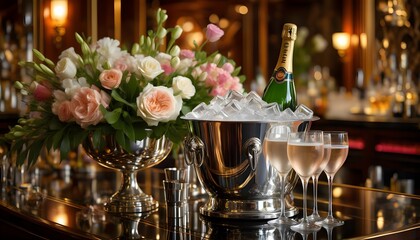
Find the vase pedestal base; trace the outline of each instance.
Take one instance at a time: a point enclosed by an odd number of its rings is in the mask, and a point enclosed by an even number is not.
[[[117,199],[111,198],[109,202],[105,203],[104,207],[105,211],[109,212],[110,213],[121,213],[125,214],[130,213],[145,213],[150,212],[157,209],[159,207],[159,203],[150,196],[148,195],[142,195],[144,196],[137,197],[134,199]]]

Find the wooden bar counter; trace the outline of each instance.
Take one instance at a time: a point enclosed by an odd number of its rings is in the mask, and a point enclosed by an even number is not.
[[[64,167],[58,170],[50,171],[42,169],[27,180],[32,185],[24,184],[13,186],[3,181],[1,186],[0,215],[0,239],[219,239],[280,239],[283,233],[289,239],[302,239],[301,235],[288,229],[278,229],[267,224],[267,221],[232,220],[222,219],[209,219],[199,214],[198,209],[207,199],[206,194],[190,197],[186,214],[178,218],[169,217],[163,195],[162,180],[164,176],[162,168],[150,168],[139,173],[138,179],[144,192],[152,195],[160,204],[158,210],[146,215],[116,216],[104,212],[101,204],[115,191],[120,179],[117,173],[94,164],[90,167],[77,170]],[[420,238],[420,196],[399,193],[341,184],[334,184],[334,214],[345,221],[345,225],[332,229],[331,239],[397,239],[414,240]],[[326,216],[328,202],[327,185],[321,181],[319,189],[319,208],[321,216]],[[327,230],[323,228],[315,234],[310,234],[307,239],[328,239]],[[300,182],[294,191],[295,206],[302,207]],[[312,198],[308,198],[308,214],[312,211]],[[312,195],[312,188],[308,188],[308,197]],[[299,213],[296,217],[302,217]]]

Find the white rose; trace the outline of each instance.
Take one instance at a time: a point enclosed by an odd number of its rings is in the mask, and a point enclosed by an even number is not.
[[[177,96],[178,94],[184,99],[189,99],[196,94],[196,90],[190,79],[186,77],[182,76],[178,76],[173,78],[172,88],[174,89],[174,92]]]
[[[69,79],[71,78],[65,79],[63,80],[62,85],[65,91],[65,92],[70,98],[74,96],[75,93],[79,88],[84,87],[88,87],[89,89],[90,85],[87,82],[85,78],[81,77],[83,78],[75,79]]]
[[[71,47],[63,51],[62,52],[59,57],[59,59],[68,58],[77,66],[78,66],[78,62],[81,57],[75,51],[73,47]]]
[[[178,117],[182,107],[182,100],[181,96],[173,96],[173,89],[162,86],[155,87],[149,83],[139,95],[136,100],[137,106],[137,115],[143,118],[144,121],[150,126],[157,126],[161,122],[166,122],[174,120]]]
[[[187,58],[185,58],[179,61],[181,62],[179,63],[176,70],[181,74],[185,74],[188,70],[188,68],[194,65],[196,63],[192,61],[194,60]]]
[[[164,72],[159,62],[155,59],[152,57],[148,56],[140,60],[139,66],[139,70],[142,76],[143,75],[148,81],[152,80],[160,74]]]
[[[60,79],[73,78],[76,76],[77,70],[76,66],[70,58],[65,57],[61,59],[60,59],[57,64],[55,68],[55,71],[57,75]]]
[[[195,67],[192,71],[192,73],[191,73],[194,79],[198,79],[203,72],[203,70],[199,67]]]

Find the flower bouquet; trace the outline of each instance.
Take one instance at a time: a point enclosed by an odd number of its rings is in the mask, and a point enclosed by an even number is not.
[[[75,34],[77,41],[80,45],[81,53],[77,53],[72,46],[62,52],[56,64],[37,50],[33,50],[36,62],[21,62],[20,66],[27,68],[31,81],[16,82],[15,86],[21,91],[27,101],[28,111],[8,133],[3,136],[1,140],[11,144],[11,153],[17,153],[17,163],[22,164],[27,160],[30,165],[36,162],[41,149],[59,150],[62,158],[66,158],[68,152],[78,147],[89,135],[96,147],[105,146],[102,135],[113,135],[119,145],[128,151],[130,142],[147,138],[159,138],[164,135],[174,143],[180,143],[189,131],[188,124],[180,118],[201,102],[208,102],[213,96],[224,95],[230,90],[242,92],[244,76],[239,76],[241,67],[235,67],[235,62],[216,52],[209,55],[202,49],[205,43],[218,41],[225,33],[215,25],[209,24],[206,30],[206,41],[200,46],[194,42],[194,50],[180,49],[176,42],[182,33],[182,27],[165,28],[164,24],[168,17],[165,10],[157,9],[157,28],[148,32],[147,36],[141,36],[139,42],[133,45],[130,52],[121,48],[118,40],[106,37],[94,42]]]

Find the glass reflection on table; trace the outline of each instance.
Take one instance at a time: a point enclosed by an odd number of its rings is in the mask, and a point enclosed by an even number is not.
[[[209,238],[224,239],[230,238],[243,239],[303,239],[300,234],[268,225],[266,221],[254,221],[206,218],[199,214],[198,210],[207,200],[206,195],[200,195],[189,199],[186,213],[180,218],[168,218],[167,209],[164,199],[162,183],[164,176],[163,169],[153,168],[143,172],[139,177],[142,189],[159,201],[160,205],[157,211],[145,216],[113,216],[103,211],[102,204],[116,189],[120,178],[116,173],[94,165],[89,171],[78,171],[72,168],[69,177],[59,171],[46,173],[40,172],[40,183],[37,188],[27,189],[23,187],[7,187],[2,182],[1,187],[0,210],[12,209],[16,215],[23,214],[32,216],[49,225],[58,224],[65,227],[65,231],[72,233],[94,238],[108,239],[132,236],[149,239],[205,239]],[[334,190],[340,190],[341,195],[333,200],[335,215],[346,222],[344,225],[330,229],[323,228],[315,234],[308,235],[308,239],[327,239],[360,238],[365,236],[382,234],[392,230],[397,230],[407,228],[415,228],[405,239],[416,239],[410,237],[420,229],[420,197],[412,195],[407,196],[385,191],[338,184],[334,184]],[[319,194],[318,206],[320,215],[326,217],[328,208],[328,188],[327,183],[321,181],[318,188]],[[295,206],[302,206],[302,191],[299,187],[295,189]],[[294,219],[299,219],[302,215],[295,215]]]

